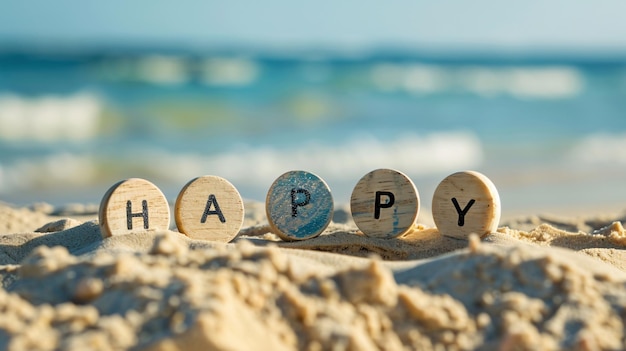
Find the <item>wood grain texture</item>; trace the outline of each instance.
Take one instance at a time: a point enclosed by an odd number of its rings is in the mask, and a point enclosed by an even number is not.
[[[334,204],[330,190],[326,183],[317,175],[304,171],[290,171],[277,178],[270,188],[266,198],[266,212],[268,220],[273,232],[285,240],[289,241],[310,239],[317,236],[324,231],[332,219]]]
[[[480,173],[472,171],[465,171],[452,174],[444,179],[438,186],[434,192],[432,210],[434,222],[441,234],[455,238],[466,239],[471,233],[475,233],[482,237],[496,231],[500,220],[501,208],[499,195],[495,186],[487,177]]]
[[[191,238],[211,241],[228,242],[236,237],[243,223],[244,217],[244,207],[242,199],[236,188],[225,179],[217,176],[202,176],[192,180],[184,186],[177,198],[175,206],[175,221],[180,232]]]
[[[350,203],[353,219],[358,228],[367,236],[390,239],[407,233],[414,226],[419,212],[419,194],[413,182],[404,174],[398,171],[389,169],[377,169],[367,174],[360,179],[353,190]]]
[[[106,192],[100,204],[99,215],[99,223],[103,237],[128,234],[149,231],[169,229],[170,219],[170,210],[167,200],[159,188],[147,180],[136,178],[132,178],[116,183]]]

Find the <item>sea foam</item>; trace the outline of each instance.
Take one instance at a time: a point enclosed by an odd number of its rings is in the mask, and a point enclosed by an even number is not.
[[[27,98],[15,95],[0,95],[0,139],[16,141],[15,140],[46,142],[51,142],[63,140],[79,141],[92,139],[98,132],[103,105],[96,96],[86,93],[82,93],[64,97],[54,96],[47,96],[36,98]]]
[[[383,91],[405,91],[412,94],[423,95],[453,92],[464,92],[486,97],[506,95],[522,99],[533,99],[546,100],[572,98],[581,93],[585,88],[584,74],[577,68],[563,65],[537,67],[523,66],[494,67],[477,65],[473,66],[449,66],[417,63],[412,64],[382,63],[373,66],[370,72],[371,81],[377,88]]]
[[[574,161],[586,164],[610,164],[623,166],[626,165],[626,133],[617,134],[599,133],[594,133],[582,139],[571,149],[570,158]]]
[[[400,170],[410,176],[426,175],[479,167],[483,159],[483,151],[479,139],[471,133],[459,131],[432,134],[421,136],[410,134],[387,140],[368,135],[355,136],[334,146],[314,141],[291,148],[280,148],[276,146],[240,146],[230,150],[208,155],[187,152],[179,153],[151,148],[139,149],[128,155],[58,153],[38,158],[22,158],[10,163],[0,163],[0,192],[5,193],[26,189],[46,187],[58,187],[70,189],[77,184],[86,185],[110,182],[129,177],[144,177],[158,184],[177,184],[181,186],[194,177],[205,175],[216,175],[227,179],[236,185],[265,189],[282,173],[292,170],[306,170],[316,173],[326,181],[354,183],[366,173],[376,168],[391,168]]]
[[[376,168],[394,168],[412,175],[423,175],[477,167],[483,161],[483,151],[479,139],[470,132],[456,132],[435,133],[424,136],[409,134],[388,140],[382,140],[371,135],[358,136],[332,146],[319,142],[311,142],[291,148],[283,148],[264,146],[253,148],[248,146],[244,146],[231,151],[205,156],[197,154],[177,154],[156,151],[147,159],[158,159],[174,168],[177,172],[168,173],[172,180],[185,181],[190,177],[202,174],[212,174],[219,175],[234,182],[264,187],[285,171],[300,169],[318,173],[322,178],[340,181],[356,181],[364,174]]]

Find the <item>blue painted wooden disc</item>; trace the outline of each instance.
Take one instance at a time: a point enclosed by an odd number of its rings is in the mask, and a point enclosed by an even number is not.
[[[268,192],[266,199],[266,212],[269,223],[275,233],[285,240],[303,240],[315,237],[324,231],[332,219],[334,205],[332,196],[328,185],[317,175],[304,171],[291,171],[282,175],[274,181]]]

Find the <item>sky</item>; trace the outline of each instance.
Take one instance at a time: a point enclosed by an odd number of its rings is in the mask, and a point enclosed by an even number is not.
[[[514,1],[490,0],[463,1],[459,0],[423,1],[318,0],[314,1],[280,0],[247,1],[239,0],[218,1],[184,0],[179,1],[123,0],[92,1],[74,0],[38,1],[4,0],[0,6],[0,44],[42,42],[92,45],[109,44],[178,44],[218,46],[237,45],[274,48],[307,47],[350,48],[358,49],[385,45],[390,46],[456,48],[492,48],[508,50],[525,49],[558,49],[584,51],[626,52],[626,0],[585,1],[581,0],[536,0]]]

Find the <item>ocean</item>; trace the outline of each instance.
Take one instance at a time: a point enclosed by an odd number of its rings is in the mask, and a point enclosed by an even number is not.
[[[338,204],[347,204],[352,189],[362,175],[376,168],[393,168],[404,172],[416,183],[423,205],[429,208],[434,188],[446,175],[469,168],[486,174],[499,190],[504,213],[525,210],[623,210],[626,200],[626,75],[626,59],[601,59],[590,57],[437,56],[383,51],[357,54],[309,53],[256,53],[248,51],[196,52],[157,50],[69,50],[54,52],[21,49],[0,51],[0,200],[18,204],[45,202],[60,205],[76,202],[97,204],[108,188],[120,179],[139,177],[153,181],[172,202],[185,183],[195,177],[210,174],[224,177],[236,186],[244,198],[263,201],[272,181],[288,170],[300,169],[314,172],[328,183]]]

